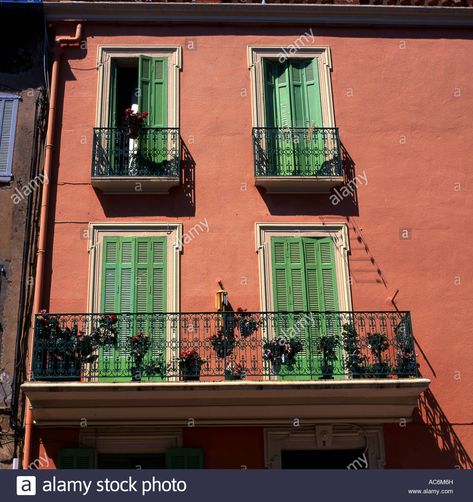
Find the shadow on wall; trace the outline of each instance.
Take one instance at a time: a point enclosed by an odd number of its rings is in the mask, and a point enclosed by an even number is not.
[[[453,426],[473,426],[473,424],[451,424],[431,391],[427,389],[419,398],[418,407],[414,412],[412,424],[388,424],[384,426],[385,436],[386,468],[397,469],[473,469],[473,462],[455,431]]]
[[[355,164],[348,152],[343,144],[341,144],[342,167],[344,178],[344,186],[335,189],[329,194],[268,194],[262,189],[258,188],[263,199],[271,215],[309,215],[318,216],[323,215],[352,216],[358,216],[359,214],[357,191],[358,185],[363,184],[362,180],[356,177],[355,170]]]
[[[153,194],[134,194],[117,196],[112,194],[105,194],[98,190],[96,192],[99,201],[107,217],[157,216],[161,215],[170,217],[187,216],[194,216],[196,204],[195,183],[195,170],[196,164],[187,146],[181,138],[181,184],[171,189],[169,194],[151,195]]]
[[[473,469],[473,461],[463,446],[452,425],[447,418],[431,390],[427,389],[419,398],[419,406],[413,419],[427,430],[437,447],[438,451],[437,456],[443,457],[451,467],[466,469]],[[469,424],[457,424],[460,426],[473,426],[473,422]]]

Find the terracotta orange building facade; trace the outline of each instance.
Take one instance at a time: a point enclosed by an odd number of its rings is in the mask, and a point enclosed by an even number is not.
[[[75,42],[57,41],[55,114],[43,276],[31,349],[31,379],[22,386],[32,408],[27,419],[26,464],[45,458],[43,467],[332,468],[470,468],[473,443],[471,388],[470,273],[468,223],[473,204],[469,195],[471,118],[473,107],[470,67],[472,40],[467,26],[446,19],[454,9],[415,21],[390,8],[391,20],[373,23],[354,6],[347,6],[344,16],[323,6],[300,5],[284,22],[277,5],[267,5],[266,19],[259,18],[263,5],[214,6],[220,17],[208,15],[210,5],[121,7],[106,22],[98,1],[81,13],[65,2],[44,8],[58,39],[76,34]]]

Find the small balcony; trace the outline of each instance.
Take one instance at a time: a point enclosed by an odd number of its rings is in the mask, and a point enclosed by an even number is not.
[[[343,185],[344,180],[339,135],[337,128],[253,128],[253,143],[255,170],[255,184],[265,189],[266,193],[329,193],[332,188]]]
[[[93,140],[92,169],[91,181],[93,186],[105,193],[154,193],[159,194],[166,193],[173,187],[180,184],[180,137],[178,128],[141,128],[137,134],[130,137],[129,130],[125,127],[119,128],[94,128]]]
[[[311,420],[375,420],[388,422],[411,416],[420,393],[428,386],[429,381],[419,377],[409,312],[246,312],[198,313],[43,314],[36,317],[31,378],[22,388],[32,403],[35,419],[46,424],[67,424],[84,416],[107,422],[130,420],[177,423],[191,416],[204,423],[286,423],[289,415]]]

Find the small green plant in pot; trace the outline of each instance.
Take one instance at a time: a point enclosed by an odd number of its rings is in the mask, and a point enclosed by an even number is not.
[[[362,378],[366,373],[366,357],[362,352],[359,335],[353,325],[349,324],[344,324],[342,334],[344,352],[346,353],[345,362],[345,366],[346,370],[351,377],[355,379],[358,378]]]
[[[181,352],[180,356],[178,360],[181,374],[184,381],[196,381],[200,380],[201,366],[207,362],[199,356],[199,353],[194,349]]]
[[[338,358],[337,354],[337,350],[340,345],[338,337],[331,335],[321,335],[317,340],[316,345],[317,349],[321,354],[321,367],[322,379],[333,379],[334,363]]]
[[[141,381],[142,374],[143,368],[143,361],[150,347],[150,342],[149,337],[142,333],[138,333],[130,338],[130,354],[133,361],[133,365],[131,369],[132,375],[132,381]]]
[[[375,362],[367,368],[369,373],[374,377],[385,378],[390,374],[391,368],[388,362],[385,362],[383,354],[389,349],[390,345],[387,335],[383,333],[372,333],[367,336],[368,345],[373,355]]]

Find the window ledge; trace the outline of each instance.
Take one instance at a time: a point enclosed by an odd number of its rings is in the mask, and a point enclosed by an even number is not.
[[[140,194],[144,193],[149,194],[167,194],[171,188],[180,185],[180,180],[179,176],[159,176],[155,177],[151,176],[108,176],[104,177],[98,176],[91,177],[91,183],[93,187],[107,194]]]
[[[326,194],[336,187],[342,186],[344,182],[344,176],[324,176],[322,177],[316,176],[255,176],[255,185],[265,189],[266,193],[273,194],[307,193],[314,194]]]

